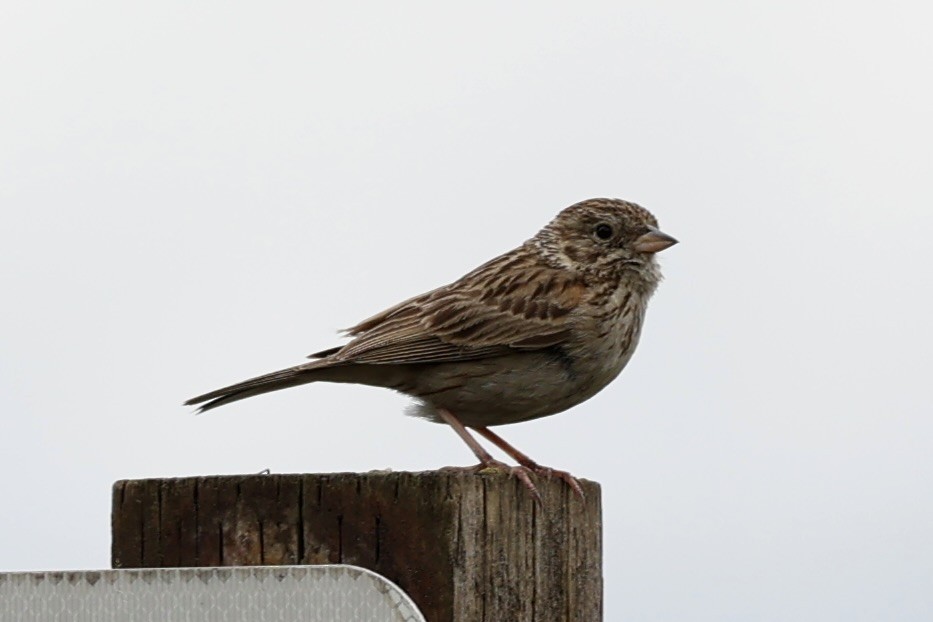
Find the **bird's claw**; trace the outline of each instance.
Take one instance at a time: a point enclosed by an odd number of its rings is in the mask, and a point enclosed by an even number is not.
[[[530,493],[538,504],[542,504],[542,499],[538,490],[531,478],[531,474],[535,471],[524,466],[512,466],[497,460],[493,459],[470,467],[444,467],[441,471],[450,471],[476,473],[482,473],[486,471],[499,472],[503,472],[519,480]]]
[[[542,466],[535,463],[533,466],[529,465],[522,465],[535,474],[548,478],[555,477],[564,481],[583,502],[586,499],[585,494],[578,480],[573,475],[566,471],[551,468]]]

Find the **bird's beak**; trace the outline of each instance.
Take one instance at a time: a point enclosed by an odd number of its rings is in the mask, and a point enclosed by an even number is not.
[[[635,240],[634,247],[636,251],[648,253],[656,253],[665,249],[677,243],[676,239],[656,229],[652,228],[646,233]]]

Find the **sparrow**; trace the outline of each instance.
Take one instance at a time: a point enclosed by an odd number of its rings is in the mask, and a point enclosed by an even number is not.
[[[263,375],[194,397],[186,402],[204,412],[248,397],[315,382],[352,383],[389,388],[414,398],[409,414],[449,426],[465,441],[480,463],[469,470],[502,469],[516,477],[540,500],[530,474],[561,477],[582,498],[583,490],[570,473],[542,466],[506,442],[489,428],[557,414],[591,398],[616,378],[631,359],[639,340],[648,302],[662,277],[655,255],[678,241],[660,230],[656,218],[642,206],[621,199],[587,199],[564,209],[532,238],[516,248],[489,261],[455,281],[399,303],[345,330],[350,342],[308,356],[312,361]],[[503,464],[486,451],[469,430],[475,431],[516,461],[517,467]]]

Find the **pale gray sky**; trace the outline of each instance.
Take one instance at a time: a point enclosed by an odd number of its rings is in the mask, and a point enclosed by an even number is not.
[[[642,202],[681,243],[662,255],[665,278],[650,308],[641,347],[621,377],[600,395],[564,414],[499,430],[539,461],[603,483],[607,620],[916,621],[933,618],[933,426],[931,400],[931,149],[933,143],[930,10],[923,2],[708,2],[389,4],[165,2],[30,3],[13,0],[0,7],[0,392],[0,570],[98,568],[108,566],[110,484],[120,478],[255,472],[421,470],[473,461],[453,431],[402,416],[407,400],[386,390],[319,384],[242,402],[198,418],[179,403],[199,392],[298,362],[308,353],[340,343],[334,332],[408,296],[449,281],[530,236],[566,205],[595,195]]]

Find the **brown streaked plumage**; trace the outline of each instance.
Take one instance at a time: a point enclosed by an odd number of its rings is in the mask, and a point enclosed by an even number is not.
[[[648,300],[661,278],[654,254],[677,242],[658,230],[657,221],[647,210],[633,203],[614,199],[590,199],[567,208],[525,244],[486,263],[452,283],[407,300],[357,324],[345,332],[353,339],[348,344],[311,355],[313,361],[258,377],[193,398],[185,405],[200,405],[200,413],[250,396],[317,381],[356,383],[391,388],[416,398],[413,414],[453,426],[481,461],[480,467],[501,466],[465,430],[471,427],[513,457],[521,466],[508,468],[535,493],[528,472],[551,473],[561,477],[583,494],[570,474],[541,467],[489,430],[490,426],[519,422],[561,412],[593,396],[621,372],[637,346]]]

